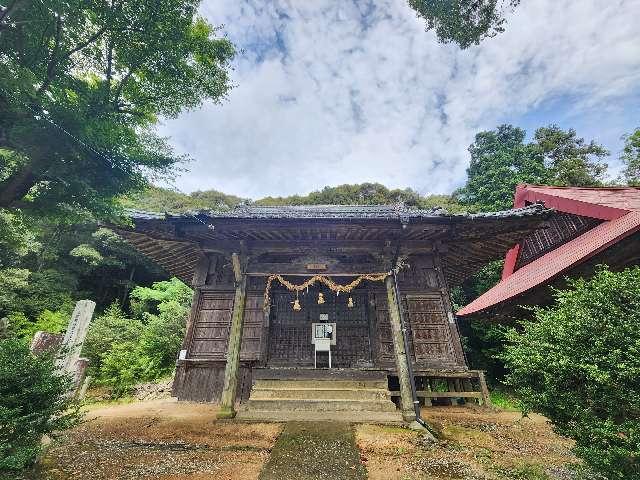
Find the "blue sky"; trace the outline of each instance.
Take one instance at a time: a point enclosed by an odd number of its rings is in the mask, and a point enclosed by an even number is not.
[[[392,187],[411,187],[422,193],[448,193],[464,182],[469,158],[467,148],[476,133],[503,123],[519,125],[532,134],[536,127],[554,123],[575,128],[580,136],[603,143],[613,152],[609,163],[615,176],[622,135],[640,126],[640,0],[526,0],[513,12],[508,12],[507,32],[464,51],[453,45],[441,45],[403,0],[356,1],[316,0],[272,1],[204,0],[200,13],[217,26],[242,50],[234,62],[233,78],[236,86],[222,105],[208,104],[162,123],[160,133],[169,137],[176,150],[195,159],[174,184],[183,191],[214,189],[250,198],[272,195],[304,194],[327,185],[373,181]]]

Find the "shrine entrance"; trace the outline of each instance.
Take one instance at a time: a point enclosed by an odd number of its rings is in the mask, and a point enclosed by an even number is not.
[[[343,292],[338,295],[327,288],[313,286],[298,295],[301,310],[295,310],[291,307],[296,298],[296,294],[281,288],[273,288],[270,316],[268,352],[267,365],[275,367],[314,367],[314,347],[311,342],[312,323],[325,322],[336,324],[336,345],[332,347],[332,368],[364,368],[373,367],[371,340],[372,327],[368,313],[368,296],[366,287],[359,288],[348,294]],[[323,357],[317,366],[326,366],[327,360]],[[317,303],[321,293],[324,303]]]

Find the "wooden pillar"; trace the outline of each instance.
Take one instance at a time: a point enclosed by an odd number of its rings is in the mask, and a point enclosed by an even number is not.
[[[246,275],[241,270],[238,255],[234,253],[232,256],[232,260],[236,282],[234,302],[228,343],[226,364],[224,378],[224,384],[221,396],[221,401],[220,410],[217,416],[219,418],[234,418],[236,414],[234,407],[238,383],[238,376],[240,361],[240,354],[242,335],[246,294]]]
[[[400,300],[396,295],[393,276],[389,275],[385,280],[387,292],[390,325],[391,326],[397,372],[399,381],[401,401],[400,401],[403,420],[410,422],[416,419],[410,382],[407,352],[405,351],[404,334],[401,324],[400,313]]]
[[[480,386],[482,397],[483,405],[489,407],[493,406],[492,405],[488,388],[485,379],[484,372],[478,370],[478,378]]]

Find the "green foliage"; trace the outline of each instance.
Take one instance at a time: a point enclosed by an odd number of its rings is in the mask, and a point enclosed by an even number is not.
[[[23,468],[33,462],[41,449],[41,437],[45,434],[49,434],[69,428],[77,423],[80,418],[78,411],[74,409],[71,401],[64,395],[70,385],[70,378],[54,374],[54,359],[44,356],[34,357],[24,342],[16,339],[0,339],[0,472],[14,472]]]
[[[616,273],[601,267],[590,281],[582,279],[570,281],[568,289],[555,291],[556,304],[548,308],[536,308],[534,320],[522,321],[521,330],[511,329],[508,336],[509,343],[502,357],[510,370],[507,380],[516,390],[525,408],[540,412],[551,419],[559,432],[574,439],[576,443],[575,450],[592,468],[610,479],[638,478],[640,474],[640,319],[640,267],[635,267]]]
[[[173,153],[167,141],[154,133],[154,126],[159,116],[172,117],[207,100],[218,102],[224,98],[231,87],[228,71],[235,50],[227,39],[218,37],[218,31],[197,16],[198,0],[142,0],[134,2],[100,0],[95,2],[50,0],[44,9],[39,2],[11,2],[3,12],[1,21],[0,70],[0,207],[10,208],[21,207],[32,214],[74,220],[93,217],[108,218],[118,212],[115,196],[140,189],[148,183],[146,177],[167,177],[183,159]],[[55,125],[62,126],[68,135]]]
[[[60,270],[51,268],[39,271],[33,271],[29,274],[27,283],[18,285],[14,292],[14,300],[10,303],[11,310],[15,311],[24,312],[27,317],[35,320],[43,311],[48,310],[54,311],[62,309],[70,304],[74,304],[69,292],[76,291],[76,278],[68,273]]]
[[[189,306],[192,296],[192,290],[177,278],[174,277],[167,281],[155,282],[151,288],[145,287],[136,287],[131,294],[131,307],[135,316],[140,317],[156,312],[160,312],[169,304],[174,303],[183,306]]]
[[[80,244],[72,249],[69,253],[70,256],[78,259],[85,264],[92,267],[95,267],[101,264],[104,260],[100,252],[90,245],[86,244]]]
[[[490,392],[490,396],[492,405],[501,409],[509,411],[520,411],[520,400],[508,392],[503,389],[499,388],[493,388]]]
[[[624,167],[623,174],[623,178],[627,184],[636,186],[640,184],[640,127],[631,134],[623,136],[624,142],[624,147],[620,157],[620,159]]]
[[[29,342],[37,331],[43,331],[53,333],[60,333],[64,331],[71,317],[73,305],[70,303],[65,305],[60,310],[52,311],[47,309],[41,312],[37,317],[35,322],[30,320],[23,312],[13,312],[8,317],[9,324],[8,329],[11,334],[16,337]]]
[[[213,190],[202,191],[198,191],[186,194],[167,189],[156,187],[149,187],[142,191],[121,197],[119,201],[124,208],[135,209],[152,212],[168,212],[177,213],[189,211],[206,210],[222,210],[231,208],[241,204],[249,203],[249,200],[238,197]]]
[[[267,197],[254,202],[259,205],[321,205],[325,204],[348,205],[363,205],[390,204],[402,202],[410,206],[419,206],[422,199],[418,193],[408,188],[404,189],[390,189],[378,183],[346,184],[334,187],[325,187],[321,190],[312,192],[305,196],[295,195],[287,197]]]
[[[139,349],[142,355],[149,359],[147,370],[153,378],[159,378],[171,372],[174,368],[177,353],[180,349],[185,334],[186,320],[188,313],[188,303],[182,304],[175,300],[161,303],[158,307],[160,311],[158,315],[147,314],[147,323],[141,336]]]
[[[325,187],[321,190],[312,192],[307,195],[296,195],[285,197],[267,197],[254,201],[237,197],[212,190],[206,191],[197,191],[187,195],[170,190],[154,187],[149,188],[141,192],[121,197],[119,201],[122,207],[153,212],[181,212],[199,210],[218,210],[232,208],[239,205],[248,204],[271,206],[289,205],[354,204],[358,205],[391,204],[402,202],[409,206],[424,208],[432,208],[439,207],[453,213],[459,213],[471,209],[462,205],[449,195],[434,195],[422,196],[418,193],[408,188],[404,189],[390,189],[380,184],[374,183],[352,184],[347,184],[334,187]]]
[[[103,358],[115,344],[136,343],[145,328],[141,320],[128,318],[122,310],[119,304],[115,302],[107,308],[105,312],[97,317],[92,321],[83,347],[82,354],[89,359],[89,372],[94,378],[99,377],[99,373],[101,369]]]
[[[486,38],[493,37],[504,31],[505,20],[502,10],[503,2],[496,0],[409,0],[409,6],[416,11],[418,16],[426,20],[426,30],[434,30],[439,40],[443,43],[455,42],[463,49],[475,44],[476,45]],[[521,0],[508,0],[508,4],[511,8],[515,8]]]
[[[551,126],[538,128],[535,133],[533,147],[543,158],[545,166],[548,170],[550,184],[561,186],[601,186],[608,166],[600,160],[610,154],[603,146],[592,141],[587,144],[582,138],[578,138],[575,130],[571,129],[564,131],[557,126]]]
[[[503,363],[497,356],[502,352],[504,343],[504,327],[500,324],[489,321],[485,318],[462,322],[460,326],[467,358],[472,368],[487,370],[487,380],[494,385],[504,377],[505,371]],[[500,281],[504,261],[500,260],[487,264],[471,277],[452,290],[452,298],[456,308],[462,307],[484,293]]]
[[[136,287],[131,294],[132,317],[128,317],[117,303],[113,304],[91,324],[83,349],[83,354],[90,359],[90,372],[99,383],[110,386],[115,397],[127,394],[136,382],[153,380],[165,376],[173,371],[176,357],[183,340],[192,293],[191,289],[173,277],[171,280],[154,283],[152,287]]]
[[[19,292],[24,291],[28,285],[28,279],[30,272],[28,269],[9,268],[5,269],[0,269],[0,316],[7,314],[12,308],[16,301]]]
[[[508,125],[501,125],[496,130],[477,133],[473,144],[468,148],[471,155],[470,165],[467,171],[468,179],[466,185],[455,193],[457,200],[466,205],[473,205],[484,211],[494,211],[512,208],[515,187],[520,183],[578,186],[592,186],[601,185],[608,166],[600,161],[608,154],[607,150],[594,142],[587,143],[572,129],[565,131],[554,125],[537,129],[532,143],[524,143],[526,132],[519,128]]]
[[[138,382],[151,379],[146,367],[150,364],[150,359],[142,356],[137,343],[133,342],[125,342],[112,344],[110,349],[103,354],[98,379],[99,382],[112,388],[112,397],[117,398],[129,393],[134,385]]]
[[[485,211],[496,211],[511,208],[513,204],[513,198],[516,185],[520,183],[545,183],[550,177],[545,167],[542,157],[538,155],[534,147],[524,143],[526,132],[519,128],[508,125],[501,125],[496,130],[481,132],[476,135],[474,143],[468,148],[471,156],[470,165],[467,171],[468,179],[466,185],[456,192],[457,199],[465,204],[478,206]]]
[[[38,250],[39,245],[34,235],[26,224],[24,218],[19,211],[11,211],[0,208],[0,269],[8,267],[15,266],[20,259],[29,253]]]

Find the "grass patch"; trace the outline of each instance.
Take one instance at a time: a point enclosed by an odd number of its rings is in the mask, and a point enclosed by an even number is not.
[[[518,398],[514,396],[510,393],[499,389],[490,391],[490,395],[491,401],[494,406],[506,411],[521,411],[520,402]]]
[[[133,403],[137,401],[137,399],[131,396],[122,397],[113,399],[108,399],[93,401],[91,399],[87,399],[83,402],[82,407],[82,411],[89,411],[100,408],[108,406],[122,405],[127,404]]]

